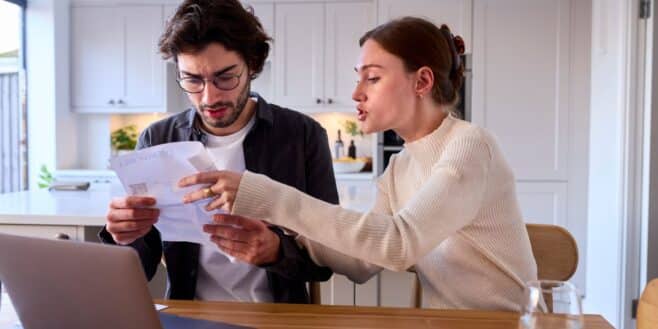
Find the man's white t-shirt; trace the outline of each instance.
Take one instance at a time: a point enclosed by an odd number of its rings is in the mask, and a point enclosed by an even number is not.
[[[200,245],[199,266],[196,287],[196,299],[202,300],[227,301],[273,302],[272,294],[268,286],[268,282],[265,270],[237,259],[231,262],[228,257],[221,252],[218,246]],[[218,136],[207,134],[208,139],[206,145],[207,150],[213,158],[216,166],[219,170],[227,170],[242,172],[246,169],[243,148],[243,143],[246,136],[255,123],[255,115],[239,132],[226,136]]]

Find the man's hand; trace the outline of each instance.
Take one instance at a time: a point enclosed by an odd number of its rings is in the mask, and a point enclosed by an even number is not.
[[[128,196],[129,197],[116,198],[111,201],[107,215],[106,229],[111,235],[116,243],[122,245],[126,245],[131,243],[147,234],[158,220],[159,214],[159,208],[150,208],[156,204],[156,200],[152,197]]]
[[[222,214],[213,215],[214,224],[210,224],[204,225],[203,230],[211,235],[210,238],[218,247],[226,253],[234,257],[243,261],[257,266],[277,262],[280,248],[280,241],[279,236],[268,228],[267,224],[259,220],[250,219],[238,216]]]

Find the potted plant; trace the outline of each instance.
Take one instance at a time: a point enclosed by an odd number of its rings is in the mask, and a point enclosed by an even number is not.
[[[52,184],[54,182],[54,178],[53,174],[49,171],[46,165],[42,165],[38,176],[39,180],[38,181],[38,187],[43,189],[44,188],[49,188]]]
[[[136,125],[129,125],[116,130],[111,133],[111,143],[113,151],[115,155],[119,155],[130,152],[134,150],[137,143],[137,139],[138,135]]]

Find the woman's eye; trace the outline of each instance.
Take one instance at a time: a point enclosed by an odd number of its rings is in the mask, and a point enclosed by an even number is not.
[[[372,83],[379,81],[380,78],[378,77],[371,77],[373,78],[368,78],[367,80]]]

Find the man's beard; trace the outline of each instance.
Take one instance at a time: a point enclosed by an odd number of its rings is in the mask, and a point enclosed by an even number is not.
[[[236,104],[232,102],[218,102],[211,105],[201,103],[198,107],[197,110],[205,125],[215,128],[225,128],[230,126],[236,122],[246,106],[250,92],[250,81],[248,81],[239,95]],[[204,110],[207,109],[221,108],[226,106],[228,115],[222,118],[218,119],[209,118],[204,115]]]

